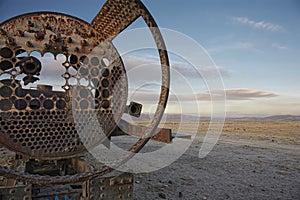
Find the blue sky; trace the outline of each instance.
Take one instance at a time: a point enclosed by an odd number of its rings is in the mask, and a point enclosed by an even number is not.
[[[225,88],[231,96],[233,92],[236,98],[229,98],[227,103],[228,115],[236,116],[251,115],[300,114],[300,83],[299,79],[300,71],[300,0],[253,0],[249,1],[233,0],[160,0],[142,0],[155,18],[160,27],[171,29],[184,33],[194,39],[206,49],[218,67],[227,74],[223,79]],[[90,0],[85,2],[77,0],[68,1],[64,0],[29,0],[25,1],[15,0],[0,0],[0,22],[19,14],[35,11],[55,11],[67,13],[78,17],[90,22],[103,4],[105,0]],[[254,95],[247,98],[243,98],[246,92]]]

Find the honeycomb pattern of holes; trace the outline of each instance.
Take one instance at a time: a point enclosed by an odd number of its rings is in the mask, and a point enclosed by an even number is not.
[[[39,100],[33,99],[35,100],[30,101],[29,106],[31,109],[36,110],[40,108],[40,104]]]
[[[2,56],[4,58],[11,58],[12,57],[14,53],[10,48],[6,47],[5,47],[1,49],[0,52],[0,56]]]
[[[90,73],[89,72],[88,68],[81,66],[79,69],[79,74],[82,76],[86,76]]]
[[[89,107],[89,102],[86,100],[81,100],[79,106],[80,104],[80,109],[88,109]]]
[[[100,62],[98,57],[92,57],[91,60],[91,65],[94,66],[98,66]]]
[[[106,87],[104,88],[108,88],[110,84],[109,80],[105,78],[101,81],[101,86]]]
[[[41,93],[39,90],[35,90],[35,91],[30,93],[30,95],[31,97],[36,98],[40,97]]]
[[[26,101],[30,101],[31,99],[31,97],[27,95],[26,95],[25,99]]]
[[[25,138],[27,136],[23,136],[21,137],[26,139],[23,140],[27,143],[29,142],[29,138]]]
[[[107,67],[111,64],[110,63],[109,59],[104,57],[104,58],[101,59],[101,64],[106,67]]]
[[[105,99],[110,97],[110,91],[106,89],[102,90],[102,94],[101,92],[103,98],[105,98]]]
[[[80,58],[80,62],[85,65],[87,65],[89,62],[89,58],[86,56],[81,56]]]
[[[95,98],[96,93],[96,89],[89,89],[91,97]]]
[[[69,59],[69,61],[72,65],[77,64],[78,60],[78,57],[76,55],[72,54]]]
[[[100,82],[98,78],[92,78],[91,81],[92,87],[95,88],[99,87],[99,82]]]
[[[75,99],[73,100],[80,101],[81,99],[81,98],[77,93],[77,97],[72,99]],[[78,94],[78,91],[77,92]]]
[[[91,95],[90,94],[89,90],[84,88],[80,88],[79,92],[79,96],[82,98],[87,98]]]
[[[68,73],[73,77],[73,76],[77,75],[77,69],[76,71],[75,67],[71,67],[68,69]]]
[[[15,108],[18,110],[25,110],[27,106],[27,104],[25,100],[21,99],[17,100],[16,99],[14,106],[15,104]]]
[[[3,97],[10,97],[12,95],[13,91],[10,87],[4,85],[4,87],[3,85],[0,89],[0,95]]]
[[[11,58],[11,61],[14,63],[18,62],[17,61],[17,59],[15,58]],[[19,69],[18,71],[20,71]]]
[[[11,109],[13,104],[11,104],[13,103],[9,100],[3,99],[5,100],[0,100],[0,110],[5,111],[7,111]]]
[[[101,107],[105,109],[109,108],[110,106],[110,101],[108,100],[103,100],[101,103]]]
[[[53,109],[54,108],[54,104],[52,100],[45,100],[43,104],[43,107],[48,110]]]
[[[80,85],[83,86],[88,86],[89,85],[89,81],[87,79],[83,78],[81,78],[80,81]]]
[[[107,77],[111,74],[110,73],[109,69],[105,68],[102,70],[102,76],[106,78]]]
[[[69,85],[77,85],[77,80],[74,78],[70,78],[69,81]],[[69,87],[69,86],[68,85],[68,87]]]
[[[0,65],[0,69],[4,71],[8,70],[13,68],[13,64],[9,61],[5,60],[1,62]]]
[[[15,52],[15,56],[16,54],[17,58],[23,57],[27,57],[28,56],[28,52],[27,54],[26,50],[22,49],[16,49]]]
[[[90,72],[91,70],[90,74],[91,72],[91,76],[95,77],[99,75],[99,69],[97,67],[92,67],[94,68],[91,68]]]
[[[7,123],[4,121],[3,122],[1,118],[1,123],[0,121],[1,126],[3,126]]]

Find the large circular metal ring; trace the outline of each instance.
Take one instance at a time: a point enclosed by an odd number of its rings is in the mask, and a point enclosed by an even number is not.
[[[72,95],[67,95],[72,86],[68,81],[70,77],[68,70],[71,65],[78,71],[79,77],[73,76],[78,82],[86,73],[91,76],[92,70],[87,69],[83,66],[90,66],[94,64],[105,65],[106,61],[100,62],[105,58],[112,61],[112,65],[99,67],[111,74],[111,67],[119,67],[117,74],[112,76],[124,83],[124,88],[118,90],[118,99],[127,96],[127,80],[122,61],[110,41],[141,15],[149,27],[156,42],[161,62],[162,76],[162,84],[157,109],[149,126],[143,138],[139,139],[120,160],[116,160],[114,166],[116,167],[127,161],[145,145],[155,131],[162,117],[168,100],[170,76],[168,56],[162,36],[151,14],[139,0],[122,0],[116,1],[108,0],[100,12],[90,25],[74,17],[55,13],[38,13],[25,15],[8,20],[0,25],[1,67],[1,74],[8,74],[10,80],[2,80],[1,85],[3,93],[1,99],[1,123],[0,144],[5,145],[4,140],[9,138],[11,142],[6,147],[20,153],[38,158],[41,154],[47,158],[51,158],[57,151],[63,157],[73,156],[84,151],[80,140],[66,140],[66,146],[62,147],[51,146],[54,150],[48,153],[45,149],[49,146],[41,144],[40,149],[35,149],[34,137],[30,138],[25,134],[23,139],[18,130],[19,124],[13,121],[12,125],[5,121],[6,117],[18,120],[22,111],[25,120],[29,115],[38,116],[39,108],[50,108],[49,113],[55,105],[67,108]],[[39,69],[39,62],[32,62],[36,59],[26,59],[26,63],[20,63],[22,58],[17,58],[17,54],[24,52],[30,54],[31,50],[37,50],[42,54],[50,51],[55,56],[62,53],[68,58],[64,64],[66,71],[63,76],[67,81],[63,87],[67,94],[57,93],[54,100],[47,99],[47,93],[29,94],[20,89],[20,84],[16,78],[22,73],[26,72],[23,82],[29,84],[35,82]],[[120,101],[114,100],[114,95],[106,95],[98,101],[96,106],[91,103],[83,88],[82,96],[87,99],[85,103],[81,103],[82,99],[78,103],[80,110],[85,109],[83,115],[92,107],[101,113],[105,113],[99,119],[104,135],[108,136],[116,125],[124,111],[126,101]],[[83,173],[70,176],[58,176],[52,177],[28,174],[0,166],[0,175],[29,182],[56,184],[85,181],[94,177],[104,175],[114,169],[106,166],[89,173]],[[120,112],[110,116],[111,101],[113,105],[118,104]],[[97,81],[86,86],[95,87],[101,91],[103,86]],[[59,117],[68,117],[67,110],[53,114]],[[90,136],[90,145],[95,147],[102,139],[96,141]],[[28,18],[25,31],[19,31],[20,27],[24,25],[24,17]],[[67,23],[72,23],[72,33],[68,27]],[[75,127],[72,123],[67,125],[74,131]],[[75,134],[71,134],[70,138],[77,139]],[[40,23],[41,19],[43,27],[35,25]],[[100,80],[106,79],[103,73]],[[35,101],[38,96],[44,99]],[[23,140],[17,139],[18,133]],[[66,151],[64,147],[69,148],[73,147]],[[9,132],[17,129],[14,133]],[[22,24],[15,23],[22,21]],[[10,113],[11,109],[16,110]],[[45,40],[49,42],[43,44]],[[41,139],[46,136],[41,135]],[[82,91],[79,87],[78,92]],[[50,88],[42,88],[46,90]]]

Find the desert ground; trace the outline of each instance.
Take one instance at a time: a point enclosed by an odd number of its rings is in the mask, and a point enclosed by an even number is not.
[[[224,199],[245,199],[272,200],[276,199],[285,200],[300,200],[300,122],[225,122],[221,136],[211,152],[205,158],[199,158],[199,151],[209,126],[209,122],[193,123],[186,123],[180,124],[176,122],[167,122],[162,127],[172,129],[174,133],[179,133],[187,136],[196,130],[197,135],[188,149],[181,157],[171,164],[164,168],[148,173],[135,174],[134,193],[134,199],[139,200],[143,199],[148,200],[158,199],[181,200],[202,200],[209,199],[213,200]],[[137,140],[137,138],[126,136],[112,137],[112,142],[122,148],[127,149]],[[142,150],[142,152],[154,151],[168,144],[150,141]],[[92,165],[93,159],[87,154],[85,159]],[[191,140],[188,138],[175,138],[174,143],[179,140]],[[174,152],[169,152],[170,156]],[[143,125],[146,123],[139,123]]]
[[[135,184],[134,195],[136,200],[144,199],[148,200],[157,199],[183,199],[187,200],[222,199],[289,199],[293,200],[300,199],[300,122],[226,122],[221,136],[217,144],[211,152],[205,158],[199,159],[198,154],[209,123],[204,122],[199,125],[198,134],[190,148],[179,159],[169,166],[154,172],[135,175]],[[173,129],[176,131],[179,124],[175,122],[173,123],[166,123],[164,127]],[[189,123],[185,125],[186,129],[185,134],[188,134],[192,127],[198,125],[198,123]],[[150,142],[145,148],[156,148],[163,144],[155,142]]]

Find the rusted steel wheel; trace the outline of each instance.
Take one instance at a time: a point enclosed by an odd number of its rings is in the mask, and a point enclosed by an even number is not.
[[[21,155],[31,158],[42,160],[69,158],[85,152],[90,148],[95,147],[111,134],[118,124],[125,110],[128,90],[128,86],[126,73],[121,56],[111,42],[114,38],[139,17],[143,18],[150,30],[156,43],[160,58],[162,75],[162,85],[157,109],[152,120],[143,137],[136,142],[121,159],[115,161],[114,168],[127,161],[136,153],[140,151],[154,133],[162,117],[168,100],[170,75],[168,56],[162,36],[151,14],[139,0],[108,0],[91,24],[72,16],[58,13],[42,12],[25,14],[8,20],[0,24],[0,118],[1,122],[0,131],[0,145]],[[40,184],[58,184],[84,181],[94,177],[103,175],[112,171],[111,167],[105,166],[88,173],[83,173],[67,176],[44,176],[30,174],[0,166],[0,175],[10,178]],[[43,67],[40,61],[30,53],[39,52],[42,56],[47,53],[51,53],[55,57],[62,54],[65,58],[61,65],[63,71],[61,75],[65,81],[61,86],[61,90],[53,90],[52,86],[39,85],[34,90],[27,87],[38,81],[40,73]],[[88,120],[96,115],[98,126],[92,124],[84,138],[78,136],[78,132],[86,131],[85,126],[89,121],[78,123],[73,122],[82,119]],[[88,82],[82,86],[83,81]]]

